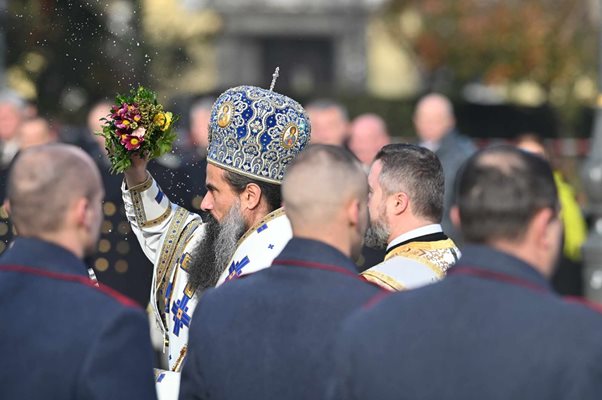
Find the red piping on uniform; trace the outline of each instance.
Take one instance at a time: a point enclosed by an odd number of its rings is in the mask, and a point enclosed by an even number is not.
[[[9,265],[0,265],[0,271],[15,272],[39,276],[52,279],[78,283],[100,291],[116,300],[123,305],[131,307],[140,308],[138,304],[129,298],[121,294],[110,288],[102,286],[97,286],[87,277],[80,276],[49,271],[39,269],[25,266]]]
[[[359,279],[358,275],[351,272],[344,268],[338,266],[313,262],[306,261],[290,260],[277,259],[272,263],[275,265],[284,265],[304,267],[318,269],[326,270],[332,272],[336,272],[351,276],[355,278]]]
[[[331,272],[340,273],[351,277],[362,282],[371,284],[373,286],[389,294],[389,292],[377,285],[364,279],[357,274],[353,273],[346,269],[335,265],[326,264],[314,262],[306,261],[295,260],[281,259],[276,259],[273,261],[273,265],[283,265],[303,267],[308,268],[319,269]]]
[[[563,296],[563,298],[566,302],[580,304],[585,306],[597,312],[598,313],[602,313],[602,305],[598,303],[591,302],[584,298],[575,296]]]
[[[478,277],[500,281],[523,287],[540,293],[549,292],[546,288],[528,281],[498,272],[488,271],[470,267],[454,267],[447,275],[465,275]],[[562,296],[561,299],[569,303],[579,304],[585,306],[598,313],[602,313],[602,305],[597,303],[591,302],[584,298],[575,296]]]
[[[465,275],[472,276],[504,282],[527,288],[539,292],[548,292],[546,288],[534,283],[502,273],[462,266],[463,267],[453,267],[447,275]]]
[[[391,292],[383,289],[383,291],[375,295],[366,302],[362,307],[364,309],[369,309],[373,307],[377,304],[382,300],[395,292]]]

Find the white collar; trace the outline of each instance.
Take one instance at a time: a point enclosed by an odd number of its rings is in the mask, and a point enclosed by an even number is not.
[[[426,225],[404,233],[400,235],[393,240],[388,244],[387,249],[388,251],[392,247],[398,244],[417,237],[426,235],[431,234],[442,232],[442,228],[440,224],[429,224],[431,225]]]

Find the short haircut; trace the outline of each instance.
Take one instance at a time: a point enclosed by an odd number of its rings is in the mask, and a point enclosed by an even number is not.
[[[390,144],[385,146],[376,154],[375,161],[380,160],[382,164],[382,170],[379,177],[379,182],[385,194],[391,194],[399,192],[405,192],[411,200],[412,213],[437,223],[441,222],[443,211],[444,185],[444,175],[441,163],[435,153],[425,148],[410,144]]]
[[[84,197],[91,201],[102,192],[101,179],[97,167],[89,156],[77,147],[64,144],[48,144],[29,148],[20,153],[17,157],[9,174],[7,190],[7,197],[10,203],[11,218],[19,234],[26,236],[35,236],[39,234],[58,232],[63,226],[66,212],[71,202],[78,198]]]
[[[255,179],[227,170],[226,169],[225,179],[235,193],[239,194],[243,192],[247,186],[247,185],[252,183],[258,185],[261,191],[261,195],[266,201],[271,212],[281,207],[282,203],[281,189],[279,184],[270,183]]]
[[[483,150],[473,155],[460,170],[456,183],[457,199],[461,223],[461,230],[466,241],[476,243],[488,243],[494,240],[503,240],[518,241],[522,239],[529,223],[538,211],[549,208],[556,212],[560,207],[552,171],[549,163],[542,158],[508,145],[502,145]]]
[[[311,224],[315,225],[328,224],[333,216],[351,199],[358,199],[362,202],[367,203],[368,192],[367,177],[360,163],[351,152],[339,146],[320,144],[315,144],[309,146],[296,157],[288,167],[282,185],[282,195],[285,208],[294,229],[295,224]]]

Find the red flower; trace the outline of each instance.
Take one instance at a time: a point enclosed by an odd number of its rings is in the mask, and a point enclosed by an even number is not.
[[[133,151],[139,149],[141,145],[144,140],[144,138],[139,138],[135,136],[126,134],[123,134],[120,141],[122,145],[124,145],[127,150],[129,151]]]

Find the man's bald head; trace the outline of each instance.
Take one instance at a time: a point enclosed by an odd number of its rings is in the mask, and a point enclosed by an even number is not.
[[[349,148],[364,165],[369,166],[380,149],[384,146],[390,143],[390,139],[385,122],[382,118],[375,114],[362,114],[354,119],[351,126],[351,136],[348,144]]]
[[[433,142],[437,142],[443,138],[455,125],[455,121],[452,104],[447,97],[439,94],[430,94],[423,97],[418,103],[414,115],[414,122],[416,129],[418,135],[422,141]]]
[[[337,146],[327,145],[311,145],[296,158],[288,168],[282,184],[283,203],[294,230],[296,226],[309,227],[316,227],[325,226],[333,220],[349,202],[355,199],[364,204],[367,202],[368,190],[366,175],[363,171],[361,165],[350,152]]]
[[[18,156],[9,174],[7,196],[10,205],[11,217],[19,234],[26,236],[37,236],[57,232],[64,228],[66,214],[69,208],[77,199],[85,198],[92,202],[102,200],[102,183],[99,171],[91,158],[82,150],[74,146],[62,144],[50,144],[26,149]]]

